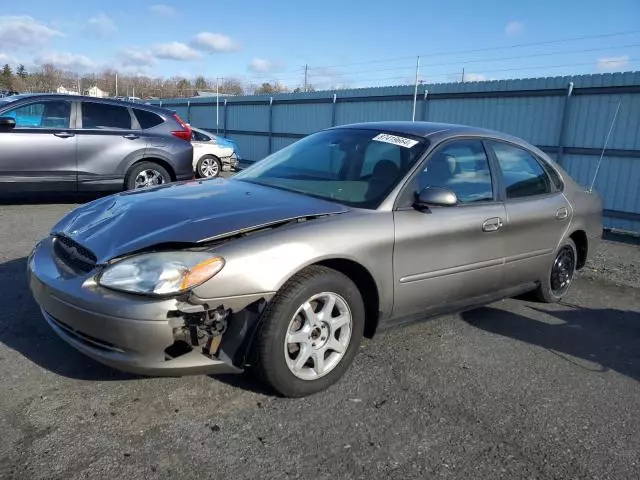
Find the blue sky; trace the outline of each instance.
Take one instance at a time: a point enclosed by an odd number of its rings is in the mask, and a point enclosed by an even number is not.
[[[47,62],[78,71],[96,71],[109,67],[125,72],[167,76],[233,76],[256,83],[277,80],[292,87],[303,82],[303,65],[309,64],[309,82],[322,87],[412,83],[417,55],[421,55],[420,79],[427,82],[451,81],[460,78],[463,66],[467,80],[540,76],[640,69],[640,0],[580,1],[449,0],[445,2],[394,0],[296,2],[279,0],[261,1],[236,0],[232,2],[200,1],[185,2],[130,0],[80,2],[64,0],[27,0],[20,2],[5,2],[0,12],[0,63],[23,63],[31,68]],[[512,47],[518,45],[621,32],[636,33],[538,45]]]

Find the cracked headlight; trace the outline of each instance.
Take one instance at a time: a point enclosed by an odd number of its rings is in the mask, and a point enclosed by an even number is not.
[[[161,252],[136,255],[117,262],[107,267],[98,278],[98,283],[105,287],[131,293],[158,295],[178,294],[189,290],[205,282],[217,274],[224,266],[224,259],[207,252]]]

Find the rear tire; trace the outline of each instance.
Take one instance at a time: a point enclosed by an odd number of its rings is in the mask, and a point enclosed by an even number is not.
[[[573,240],[569,238],[559,248],[547,276],[533,293],[537,300],[544,303],[555,303],[561,300],[567,294],[575,276],[577,261],[577,249]]]
[[[212,155],[205,155],[200,158],[196,165],[196,172],[199,178],[214,178],[219,176],[222,169],[222,164],[220,160],[216,156]]]
[[[150,187],[170,183],[172,180],[171,176],[165,168],[155,162],[143,161],[133,165],[128,172],[125,178],[125,190],[131,190],[139,188]]]
[[[263,314],[254,345],[255,368],[262,379],[281,395],[288,397],[301,397],[324,390],[341,378],[352,362],[358,350],[363,333],[365,320],[364,306],[359,290],[351,280],[341,273],[323,266],[310,266],[287,281],[274,297]]]

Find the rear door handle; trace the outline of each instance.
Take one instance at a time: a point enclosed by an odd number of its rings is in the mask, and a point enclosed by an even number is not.
[[[500,229],[503,225],[502,219],[498,217],[493,217],[495,218],[490,218],[486,220],[485,221],[482,225],[482,228],[483,232],[494,232]]]
[[[67,138],[74,137],[75,135],[74,133],[68,132],[55,132],[54,135],[60,138]]]
[[[568,216],[568,209],[565,207],[561,207],[563,208],[558,209],[555,214],[555,218],[559,220],[563,220],[567,218]]]
[[[126,134],[128,135],[124,135],[123,138],[131,140],[138,139],[139,137],[139,135],[135,134]]]

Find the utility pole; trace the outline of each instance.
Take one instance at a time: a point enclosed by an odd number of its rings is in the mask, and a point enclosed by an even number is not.
[[[220,77],[216,77],[216,134],[219,134],[219,85]]]
[[[304,71],[304,92],[307,92],[308,88],[308,64],[305,64]]]
[[[463,66],[462,73],[461,82],[464,83],[465,79],[464,81],[465,73],[465,69]]]
[[[412,121],[415,121],[416,108],[417,98],[417,94],[419,79],[419,64],[420,58],[418,55],[416,62],[415,83],[414,89],[413,108],[412,117]]]
[[[115,95],[117,98],[118,94],[118,75],[116,72],[115,77]]]

